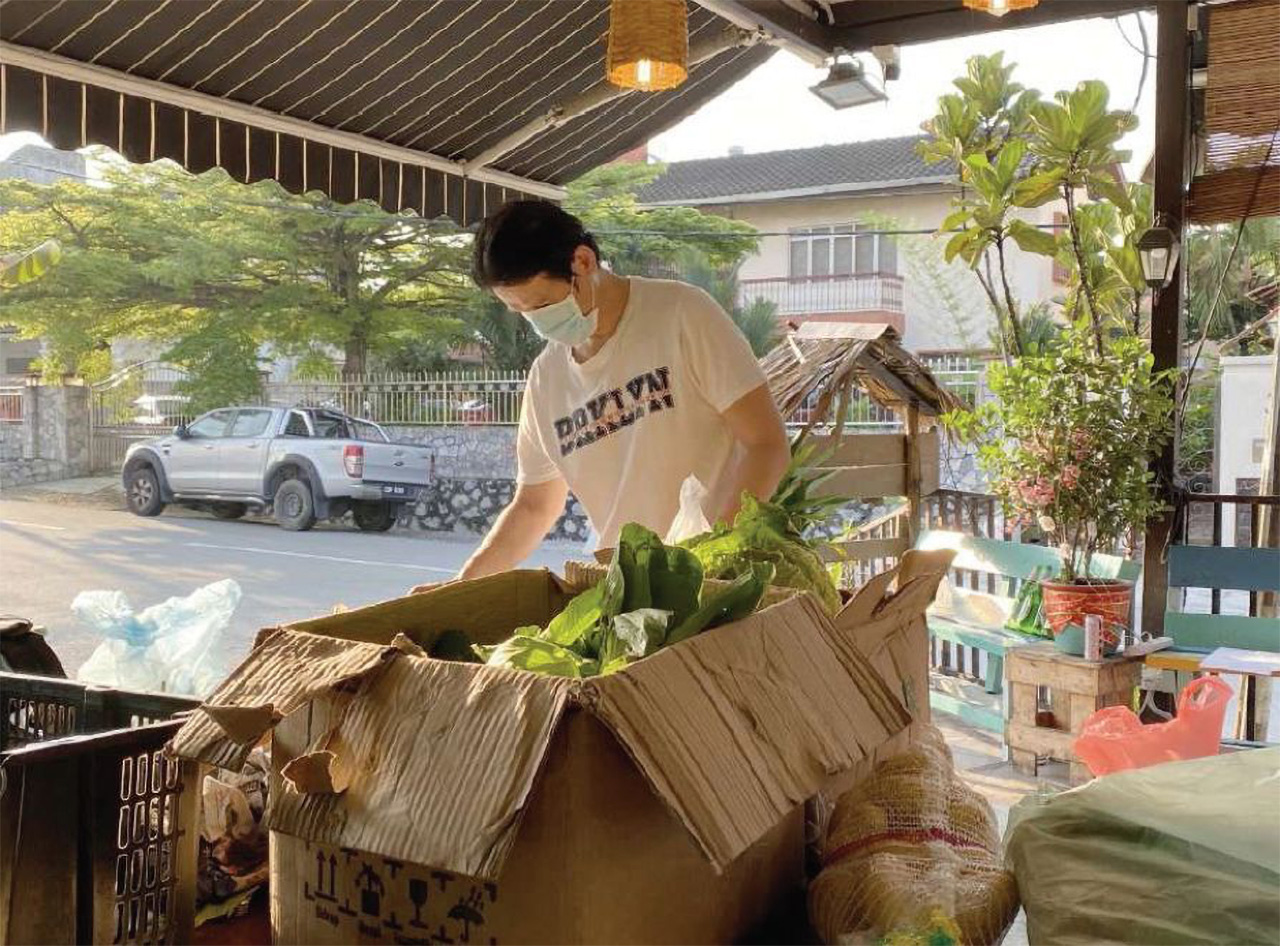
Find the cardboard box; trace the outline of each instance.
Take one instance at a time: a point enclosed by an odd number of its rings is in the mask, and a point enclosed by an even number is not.
[[[834,646],[832,625],[818,603],[807,595],[790,596],[748,618],[667,648],[611,677],[574,680],[427,658],[421,649],[445,629],[463,630],[476,642],[498,642],[520,625],[545,624],[575,591],[545,571],[516,571],[266,632],[255,650],[174,739],[181,756],[232,766],[270,729],[278,778],[267,815],[272,832],[272,922],[277,942],[730,942],[759,924],[802,881],[802,805],[836,773],[849,769],[910,723],[904,707],[873,670],[855,676]]]

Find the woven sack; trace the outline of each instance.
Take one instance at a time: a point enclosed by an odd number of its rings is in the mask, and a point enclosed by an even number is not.
[[[1013,876],[1004,869],[996,820],[988,802],[956,777],[951,756],[939,731],[923,726],[915,746],[879,765],[869,777],[837,801],[826,840],[823,869],[809,889],[810,922],[826,943],[935,943],[998,944],[1018,911],[1018,896]]]

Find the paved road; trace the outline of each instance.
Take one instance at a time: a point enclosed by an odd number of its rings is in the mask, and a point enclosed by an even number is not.
[[[91,653],[98,640],[71,615],[70,602],[80,591],[92,589],[123,590],[136,610],[225,577],[238,581],[244,593],[233,622],[231,638],[245,653],[259,628],[328,612],[338,603],[353,607],[395,597],[413,585],[452,577],[479,541],[473,536],[428,537],[320,529],[307,533],[290,533],[262,521],[221,522],[195,513],[166,514],[156,519],[141,519],[126,512],[38,502],[0,501],[0,612],[25,616],[49,628],[51,643],[70,673]],[[528,564],[559,569],[566,559],[582,557],[581,546],[548,542]]]

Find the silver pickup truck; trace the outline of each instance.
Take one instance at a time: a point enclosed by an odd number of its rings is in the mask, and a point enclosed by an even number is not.
[[[209,510],[220,519],[238,519],[251,508],[270,509],[279,525],[294,532],[308,530],[320,519],[338,517],[350,510],[360,530],[385,531],[394,524],[400,505],[414,501],[430,479],[431,454],[424,448],[392,443],[379,425],[332,410],[302,407],[289,408],[237,407],[211,411],[165,437],[131,445],[123,465],[123,482],[129,509],[139,516],[156,516],[170,503]]]

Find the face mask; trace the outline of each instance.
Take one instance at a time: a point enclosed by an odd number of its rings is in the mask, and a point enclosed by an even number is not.
[[[584,343],[595,331],[598,318],[598,308],[593,306],[590,312],[583,314],[571,286],[571,290],[564,300],[523,313],[537,335],[548,341],[561,343],[570,347]]]

